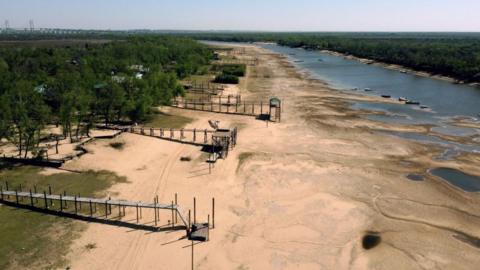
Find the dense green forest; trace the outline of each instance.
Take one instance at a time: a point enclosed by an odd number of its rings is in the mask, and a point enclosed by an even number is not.
[[[100,121],[108,123],[116,121],[141,121],[146,119],[153,106],[169,104],[174,96],[183,95],[183,87],[178,83],[178,79],[201,72],[213,57],[212,51],[205,46],[187,38],[160,36],[145,36],[141,37],[129,37],[122,40],[98,43],[80,43],[75,45],[57,46],[0,46],[0,139],[16,143],[20,154],[25,153],[38,143],[42,130],[48,124],[55,123],[61,125],[64,136],[77,137],[82,134],[87,134],[94,123]]]
[[[300,47],[317,50],[329,50],[392,64],[397,64],[420,71],[426,71],[435,74],[450,76],[466,82],[480,82],[480,35],[476,33],[197,33],[187,35],[197,39],[223,41],[248,42],[256,42],[260,41],[275,42],[281,45],[292,47]]]

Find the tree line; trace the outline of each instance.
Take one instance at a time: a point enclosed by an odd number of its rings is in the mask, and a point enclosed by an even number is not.
[[[315,50],[330,50],[359,57],[366,58],[391,64],[397,64],[420,71],[426,71],[431,73],[453,77],[459,80],[469,82],[480,82],[480,34],[476,33],[195,33],[188,36],[199,39],[208,40],[242,42],[275,42],[282,46],[299,47]]]
[[[135,122],[145,120],[152,111],[152,107],[169,104],[175,96],[183,95],[184,91],[178,80],[201,71],[213,57],[211,49],[190,39],[177,37],[159,36],[139,36],[103,43],[87,43],[65,46],[37,47],[33,46],[15,47],[0,47],[0,139],[10,141],[18,147],[19,155],[25,155],[37,145],[42,137],[42,131],[49,123],[61,126],[64,136],[73,139],[83,135],[89,135],[90,128],[97,122],[111,123],[118,121],[128,121]]]

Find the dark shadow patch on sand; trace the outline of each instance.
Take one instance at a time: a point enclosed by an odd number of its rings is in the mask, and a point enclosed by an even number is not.
[[[362,247],[367,250],[373,249],[374,247],[378,246],[381,242],[381,237],[379,233],[377,232],[368,232],[363,236],[362,241]]]

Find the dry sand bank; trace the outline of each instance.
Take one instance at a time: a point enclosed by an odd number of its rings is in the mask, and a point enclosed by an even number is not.
[[[210,198],[216,197],[216,229],[211,232],[211,241],[195,246],[195,269],[475,269],[479,263],[480,249],[470,240],[480,237],[480,195],[464,193],[427,174],[424,182],[409,181],[404,176],[409,173],[424,173],[429,168],[438,166],[460,168],[480,176],[478,155],[465,155],[454,161],[440,161],[432,159],[440,149],[376,133],[383,129],[426,132],[426,127],[409,127],[368,121],[359,117],[361,113],[348,109],[346,102],[353,99],[377,99],[330,90],[321,82],[304,78],[285,58],[253,46],[247,46],[247,55],[260,58],[260,65],[249,69],[248,78],[242,81],[239,88],[230,88],[229,92],[239,92],[247,98],[278,96],[283,100],[285,109],[280,124],[270,124],[248,117],[169,109],[169,113],[180,114],[197,119],[188,127],[205,128],[209,119],[220,120],[223,126],[240,126],[238,144],[227,160],[218,162],[211,175],[199,148],[126,133],[120,137],[125,143],[125,149],[120,151],[107,147],[108,141],[97,141],[87,146],[92,152],[66,165],[70,169],[101,169],[113,171],[128,178],[128,183],[115,185],[110,191],[113,198],[150,201],[158,194],[161,202],[171,202],[175,193],[179,193],[179,204],[185,208],[192,208],[192,197],[197,196],[199,215],[203,221],[209,212]],[[190,248],[183,231],[154,233],[91,223],[70,252],[71,269],[190,269]],[[362,246],[362,238],[367,231],[379,232],[383,240],[377,247],[366,251]],[[179,162],[182,156],[192,156],[192,162]],[[94,242],[98,248],[88,251],[84,246]],[[160,218],[167,223],[169,213]]]

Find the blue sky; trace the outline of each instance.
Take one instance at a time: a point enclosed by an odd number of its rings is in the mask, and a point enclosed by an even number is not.
[[[195,30],[253,30],[276,31],[475,31],[480,32],[480,0],[305,0],[246,0],[240,1],[214,0],[73,0],[0,0],[0,26],[5,20],[9,20],[11,27],[28,28],[28,20],[33,19],[36,27],[80,28],[89,29],[172,29]]]

